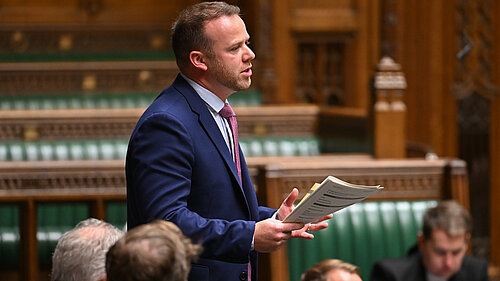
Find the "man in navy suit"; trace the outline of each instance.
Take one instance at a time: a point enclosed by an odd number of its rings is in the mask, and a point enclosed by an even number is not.
[[[189,280],[257,280],[257,252],[269,252],[277,250],[290,238],[312,239],[313,235],[305,231],[315,231],[328,227],[326,222],[309,225],[280,222],[293,208],[293,203],[298,195],[298,190],[294,188],[278,210],[259,206],[246,164],[229,121],[222,116],[222,108],[228,108],[227,98],[236,91],[247,89],[251,84],[253,52],[249,47],[249,37],[238,7],[221,2],[204,2],[189,7],[181,12],[172,29],[172,45],[180,72],[173,84],[162,92],[145,112],[138,122],[129,142],[126,162],[128,227],[131,228],[158,219],[168,220],[176,224],[192,241],[203,244],[204,250],[197,262],[192,264]]]
[[[371,275],[371,281],[485,281],[489,280],[487,273],[487,262],[483,259],[466,255],[472,230],[472,225],[470,214],[455,201],[445,201],[437,206],[426,211],[423,218],[423,231],[418,236],[418,245],[412,248],[407,256],[396,259],[388,259],[379,261],[374,265]]]

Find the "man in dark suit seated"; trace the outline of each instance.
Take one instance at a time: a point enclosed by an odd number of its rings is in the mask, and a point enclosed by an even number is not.
[[[371,281],[415,281],[419,280],[432,281],[476,281],[489,280],[487,273],[487,262],[483,259],[466,255],[471,236],[472,224],[470,214],[455,201],[445,201],[437,206],[427,210],[423,218],[423,231],[418,234],[418,244],[410,250],[407,256],[397,259],[387,259],[376,262],[371,273]]]

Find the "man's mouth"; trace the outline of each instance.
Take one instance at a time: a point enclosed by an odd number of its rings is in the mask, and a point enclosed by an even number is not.
[[[250,67],[246,69],[241,72],[243,74],[247,76],[251,76],[252,74],[252,67]]]

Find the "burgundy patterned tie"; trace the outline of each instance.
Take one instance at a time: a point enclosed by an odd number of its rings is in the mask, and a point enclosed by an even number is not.
[[[238,139],[238,127],[237,123],[236,116],[230,105],[227,103],[225,103],[224,107],[220,110],[219,114],[226,119],[229,123],[230,124],[233,136],[234,146],[234,150],[233,154],[239,177],[241,183],[241,169],[239,152]]]
[[[238,138],[238,128],[237,123],[236,116],[230,105],[227,103],[225,103],[224,107],[220,110],[219,114],[229,122],[232,131],[234,143],[234,161],[236,165],[239,177],[241,183],[241,169],[239,153]],[[250,281],[251,279],[251,265],[249,261],[248,266],[248,279],[246,280]]]

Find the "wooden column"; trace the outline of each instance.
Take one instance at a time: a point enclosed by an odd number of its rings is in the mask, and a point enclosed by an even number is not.
[[[500,278],[500,205],[498,202],[498,198],[500,198],[500,99],[497,97],[492,100],[491,109],[490,142],[490,147],[491,183],[489,200],[490,208],[490,260],[492,265],[496,266],[497,271],[496,276]],[[500,83],[500,55],[498,51],[494,53],[492,67],[494,84],[498,86]],[[497,16],[493,17],[492,26],[498,26],[500,23],[500,3],[493,1],[492,14]],[[498,50],[500,47],[500,31],[498,28],[494,28],[493,39],[493,49]]]
[[[39,272],[38,265],[39,265],[38,256],[38,244],[36,235],[37,233],[37,215],[36,204],[33,199],[20,203],[20,269],[20,281],[37,281]]]
[[[401,71],[401,66],[388,57],[383,57],[377,67],[377,72],[375,75],[375,90],[376,100],[374,108],[374,153],[376,158],[406,158],[406,106],[403,101],[404,91],[406,88],[406,81],[404,75]]]
[[[268,281],[286,281],[290,280],[288,264],[288,254],[286,244],[283,247],[276,251],[263,255],[265,265],[268,266],[268,271],[264,271],[262,267],[259,271],[259,280]],[[260,171],[266,176],[265,181],[265,189],[261,192],[262,198],[266,205],[272,208],[279,208],[283,200],[286,196],[282,193],[283,189],[279,188],[285,185],[282,179],[278,177],[272,178],[274,177],[269,178],[266,171]],[[290,187],[290,192],[292,188]]]

